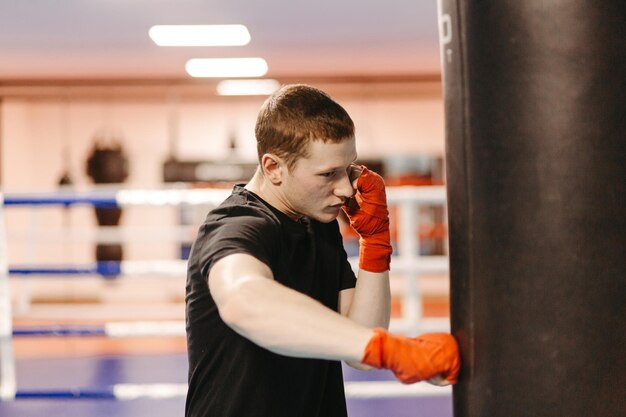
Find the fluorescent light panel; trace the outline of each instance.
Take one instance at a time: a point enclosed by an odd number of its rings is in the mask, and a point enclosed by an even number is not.
[[[261,77],[267,73],[268,69],[266,61],[261,58],[198,58],[190,59],[186,64],[186,71],[193,77],[235,78]]]
[[[218,95],[228,96],[249,95],[269,95],[280,89],[280,84],[277,80],[267,79],[260,80],[224,80],[219,82],[216,87]]]
[[[243,25],[235,24],[237,25],[157,25],[150,28],[149,33],[150,38],[159,46],[240,46],[249,44],[251,38],[247,28]]]

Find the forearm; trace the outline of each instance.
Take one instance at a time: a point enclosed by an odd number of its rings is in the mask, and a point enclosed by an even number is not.
[[[326,307],[309,297],[286,287],[276,282],[267,266],[249,255],[240,254],[225,257],[214,265],[208,278],[209,289],[218,307],[220,316],[226,324],[244,337],[273,352],[287,356],[336,360],[343,360],[360,368],[374,367],[391,369],[404,383],[433,378],[442,372],[447,381],[454,382],[458,373],[458,349],[452,336],[444,334],[427,335],[414,339],[391,335],[381,329],[370,329]],[[363,295],[356,298],[355,313],[372,300],[373,294],[379,294],[387,277],[363,271],[360,275],[362,294],[370,294],[369,298]],[[385,303],[377,302],[377,310]],[[364,320],[370,320],[372,316],[365,315]]]
[[[273,352],[287,356],[319,358],[357,362],[361,360],[364,349],[372,335],[372,331],[337,313],[311,298],[286,287],[272,280],[261,277],[252,277],[242,282],[233,296],[220,307],[220,313],[225,322],[238,333],[257,344]]]
[[[361,270],[359,270],[357,282],[353,296],[347,316],[352,320],[364,326],[371,328],[377,327],[388,328],[390,317],[391,303],[389,279],[389,271],[377,273]]]
[[[353,168],[352,173],[355,192],[354,198],[347,201],[343,208],[349,219],[350,224],[359,235],[359,271],[357,283],[346,315],[356,322],[372,328],[377,327],[387,328],[390,320],[390,306],[389,271],[392,249],[390,241],[389,214],[387,206],[384,181],[379,175],[363,166]],[[345,309],[341,312],[346,314]]]

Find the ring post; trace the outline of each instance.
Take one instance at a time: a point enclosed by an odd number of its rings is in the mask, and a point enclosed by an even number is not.
[[[4,213],[3,195],[0,191],[0,400],[11,400],[15,398],[16,388],[16,375],[15,360],[12,341],[12,320],[11,297],[9,282],[8,267],[7,240]]]

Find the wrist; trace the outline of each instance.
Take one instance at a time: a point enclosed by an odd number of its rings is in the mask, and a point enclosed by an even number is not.
[[[360,269],[375,273],[388,271],[390,268],[390,264],[392,249],[390,242],[390,234],[388,228],[386,231],[364,237],[363,235],[359,240],[359,267]]]
[[[375,328],[365,348],[361,362],[363,364],[379,369],[384,367],[383,354],[385,338],[389,335],[384,328]]]

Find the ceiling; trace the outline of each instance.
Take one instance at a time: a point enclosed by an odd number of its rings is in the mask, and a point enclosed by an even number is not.
[[[434,77],[439,75],[439,59],[436,0],[388,0],[382,1],[344,0],[63,0],[0,0],[0,83],[5,84],[44,81],[135,80],[180,80],[189,78],[184,69],[187,59],[203,57],[263,57],[270,67],[267,77],[337,79]],[[251,33],[252,41],[244,47],[157,47],[148,36],[149,27],[156,24],[227,24],[244,23]]]

